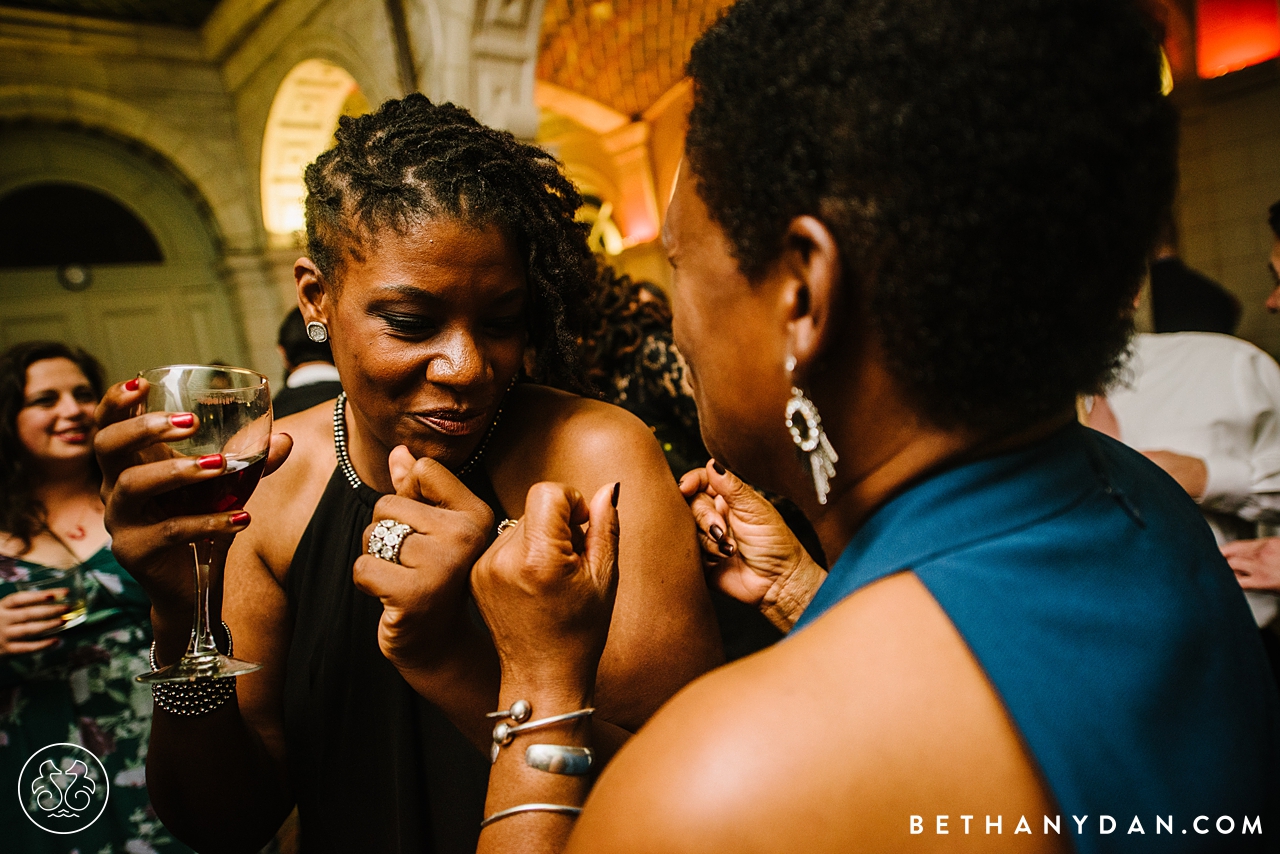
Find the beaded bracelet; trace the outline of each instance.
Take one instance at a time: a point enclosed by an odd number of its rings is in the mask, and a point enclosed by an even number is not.
[[[201,716],[217,709],[236,696],[236,677],[232,676],[194,682],[153,683],[151,687],[155,706],[169,713],[185,717]],[[156,657],[156,645],[153,639],[149,653],[149,663],[153,671],[159,669]],[[222,625],[227,637],[227,655],[232,655],[232,634],[224,621]]]

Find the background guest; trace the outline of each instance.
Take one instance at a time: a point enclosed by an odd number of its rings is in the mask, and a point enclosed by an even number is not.
[[[343,391],[338,371],[334,364],[330,345],[327,340],[315,341],[308,336],[305,322],[300,309],[295,307],[286,316],[279,329],[278,348],[285,365],[286,377],[285,385],[273,399],[273,416],[278,419],[321,403],[335,399]]]
[[[1234,335],[1242,311],[1241,303],[1236,296],[1202,273],[1187,266],[1179,256],[1177,229],[1171,212],[1164,220],[1150,269],[1150,292],[1154,331],[1160,333],[1195,331]]]
[[[39,748],[58,742],[76,741],[100,758],[109,776],[110,792],[103,816],[86,829],[66,838],[45,832],[21,815],[18,798],[0,798],[0,818],[5,850],[31,854],[77,849],[84,852],[185,852],[190,849],[173,840],[151,810],[146,787],[145,763],[152,712],[150,690],[132,679],[147,670],[151,632],[148,599],[138,584],[112,557],[99,490],[101,477],[93,455],[94,411],[104,387],[101,366],[86,352],[51,341],[20,344],[0,355],[0,780],[17,781],[25,761]],[[15,591],[25,579],[50,568],[80,567],[87,593],[89,614],[85,622],[55,634],[67,609],[48,591]]]

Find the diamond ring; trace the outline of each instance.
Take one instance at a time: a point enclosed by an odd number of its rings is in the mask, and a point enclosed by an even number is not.
[[[414,530],[408,525],[393,519],[385,519],[378,522],[369,536],[368,545],[368,552],[373,556],[400,565],[400,552],[405,538]]]

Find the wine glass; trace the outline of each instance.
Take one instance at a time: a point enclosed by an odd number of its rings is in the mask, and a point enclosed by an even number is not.
[[[173,515],[198,515],[240,510],[255,489],[265,467],[272,426],[271,401],[267,378],[251,370],[220,366],[174,365],[147,370],[140,375],[149,385],[144,411],[192,412],[198,421],[195,434],[166,444],[174,456],[194,458],[222,453],[227,467],[222,475],[183,486],[157,496],[154,501],[173,510]],[[138,681],[150,683],[185,682],[238,675],[258,670],[262,665],[225,656],[217,650],[210,626],[209,613],[210,569],[213,541],[204,539],[191,543],[195,566],[195,611],[189,647],[177,663],[136,677]]]

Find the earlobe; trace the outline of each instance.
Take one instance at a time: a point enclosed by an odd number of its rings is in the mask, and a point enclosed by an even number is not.
[[[304,257],[295,262],[294,271],[298,302],[305,321],[324,321],[329,297],[323,276],[311,259]]]
[[[786,236],[783,262],[789,278],[789,296],[791,352],[801,373],[825,349],[832,331],[830,320],[835,313],[840,283],[840,258],[835,238],[823,222],[813,216],[802,216],[791,221]]]

